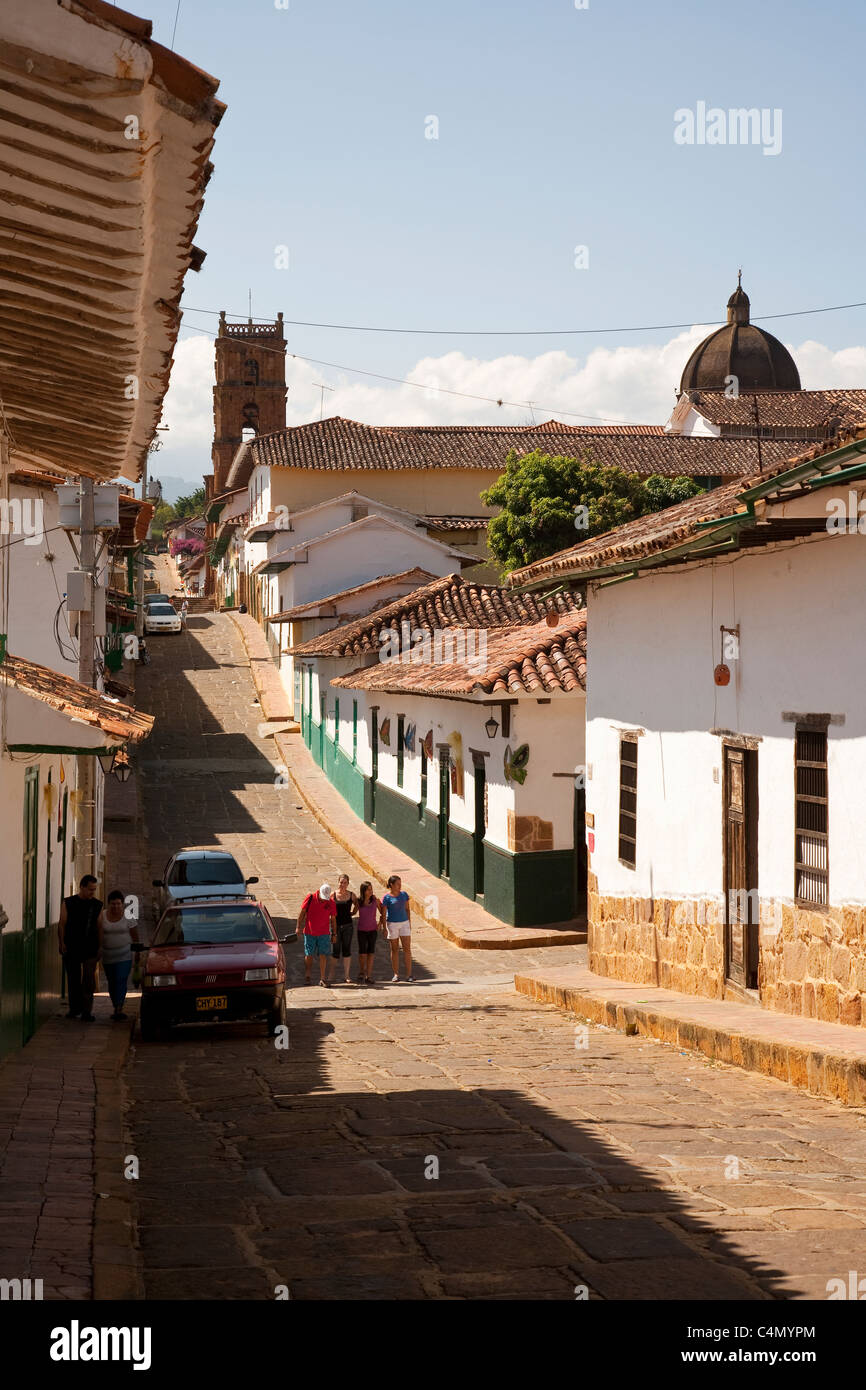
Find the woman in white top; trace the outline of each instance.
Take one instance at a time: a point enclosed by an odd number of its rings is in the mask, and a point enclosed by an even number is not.
[[[139,942],[136,920],[130,921],[126,915],[124,894],[118,889],[109,893],[106,905],[100,915],[99,924],[102,930],[102,963],[111,1000],[114,1007],[113,1020],[121,1020],[127,1017],[123,1010],[132,963],[132,942]]]

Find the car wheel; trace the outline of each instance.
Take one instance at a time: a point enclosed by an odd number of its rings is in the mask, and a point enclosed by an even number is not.
[[[148,1043],[158,1041],[161,1030],[154,1005],[150,1001],[142,1000],[139,1018],[139,1023],[142,1041]]]
[[[285,1026],[287,1015],[286,1008],[285,991],[280,996],[279,1004],[268,1011],[267,1018],[267,1031],[269,1036],[275,1035],[279,1027]]]

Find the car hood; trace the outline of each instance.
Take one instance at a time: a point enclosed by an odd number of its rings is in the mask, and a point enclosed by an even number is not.
[[[165,946],[151,947],[147,955],[146,969],[148,974],[176,974],[226,971],[231,972],[255,968],[263,968],[280,965],[280,952],[278,943],[274,941],[244,942],[218,946],[196,945]]]
[[[180,885],[170,886],[165,890],[171,901],[176,903],[190,901],[199,898],[225,898],[244,897],[248,896],[248,889],[246,884],[231,884],[227,885]]]

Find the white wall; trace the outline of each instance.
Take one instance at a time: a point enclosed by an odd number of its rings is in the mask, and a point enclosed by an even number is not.
[[[390,748],[379,741],[378,781],[417,804],[421,796],[421,742],[431,727],[436,758],[428,765],[427,804],[433,812],[439,810],[438,745],[446,743],[453,731],[461,735],[464,773],[464,796],[450,795],[451,822],[471,832],[474,827],[473,750],[488,754],[485,759],[488,794],[488,841],[508,848],[507,818],[508,810],[554,823],[554,850],[573,847],[574,771],[584,763],[585,705],[583,694],[563,696],[541,705],[530,695],[511,705],[511,729],[507,740],[502,733],[500,707],[466,701],[399,694],[383,694],[330,686],[329,680],[358,668],[358,660],[319,659],[313,678],[314,723],[318,723],[320,693],[326,695],[326,737],[333,740],[335,699],[340,701],[339,748],[351,759],[352,749],[353,699],[358,701],[357,768],[368,777],[372,772],[370,706],[379,705],[379,727],[390,716]],[[508,743],[514,751],[522,742],[530,745],[527,779],[522,786],[504,778],[504,752]],[[404,750],[403,787],[397,785],[397,730],[399,715],[417,726],[414,754]],[[483,725],[492,713],[501,727],[491,741]]]
[[[587,786],[587,809],[595,815],[595,850],[590,859],[602,894],[613,896],[704,896],[722,893],[722,739],[708,732],[717,728],[758,738],[760,895],[792,901],[794,878],[794,724],[782,720],[782,712],[844,714],[845,723],[828,729],[830,902],[866,903],[866,841],[857,831],[866,803],[866,614],[862,600],[866,563],[866,535],[821,535],[805,543],[750,552],[683,573],[659,573],[607,588],[591,587],[588,616],[589,677],[587,759],[593,771]],[[637,865],[634,871],[618,863],[619,728],[645,728],[638,751]],[[727,688],[714,685],[721,626],[740,626],[740,660],[729,663],[733,676]]]

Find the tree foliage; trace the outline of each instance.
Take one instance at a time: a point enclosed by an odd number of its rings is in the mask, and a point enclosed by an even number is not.
[[[202,512],[205,504],[205,487],[199,487],[190,494],[178,497],[174,505],[174,517],[178,519],[196,516]]]
[[[509,454],[504,474],[480,495],[483,504],[503,509],[490,523],[488,532],[490,551],[506,572],[543,558],[639,517],[697,494],[702,488],[690,478],[653,475],[645,479],[610,465],[597,464],[586,449],[579,458],[549,455],[536,450],[524,455]]]

